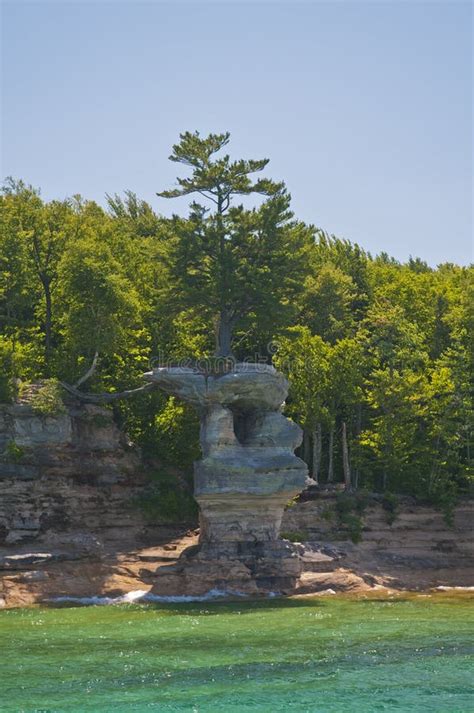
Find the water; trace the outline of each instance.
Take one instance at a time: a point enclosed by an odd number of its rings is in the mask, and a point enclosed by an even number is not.
[[[384,711],[463,713],[474,710],[470,671],[473,625],[469,612],[469,596],[440,595],[373,600],[329,597],[309,600],[179,604],[139,604],[48,609],[25,609],[0,612],[0,711],[61,712],[146,711],[204,713],[286,712],[365,713]]]

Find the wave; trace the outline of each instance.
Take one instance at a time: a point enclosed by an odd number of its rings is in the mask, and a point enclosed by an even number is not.
[[[145,590],[134,590],[122,595],[114,597],[102,596],[97,596],[83,597],[68,595],[60,596],[49,599],[48,601],[54,603],[72,603],[86,605],[112,605],[139,602],[172,603],[203,602],[217,599],[238,597],[243,598],[249,596],[241,591],[212,589],[206,593],[201,595],[168,595],[170,596],[152,594]],[[266,596],[272,598],[280,595],[275,592],[270,592]]]

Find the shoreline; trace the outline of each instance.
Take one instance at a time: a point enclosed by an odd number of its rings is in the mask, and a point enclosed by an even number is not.
[[[82,552],[72,547],[47,548],[45,543],[36,545],[35,550],[5,553],[0,552],[0,610],[39,606],[100,604],[154,603],[168,603],[240,601],[257,601],[339,596],[360,597],[436,596],[442,594],[461,595],[474,593],[472,570],[464,565],[442,570],[431,567],[419,567],[415,570],[405,564],[374,560],[373,556],[362,556],[362,551],[348,545],[343,557],[331,558],[320,553],[334,547],[334,543],[323,543],[319,552],[310,551],[310,556],[294,590],[256,595],[255,590],[239,591],[220,582],[213,585],[205,571],[191,582],[183,583],[181,590],[179,580],[169,585],[167,573],[172,572],[183,551],[197,543],[199,533],[195,530],[177,534],[173,538],[168,527],[166,540],[158,545],[137,547],[135,543],[122,541],[96,552]],[[338,547],[344,547],[344,543],[338,542]]]
[[[376,590],[345,591],[325,590],[318,592],[299,594],[270,594],[259,596],[234,593],[218,592],[210,592],[206,595],[198,596],[187,595],[179,596],[166,596],[150,595],[139,590],[133,590],[116,598],[97,595],[93,595],[89,597],[61,597],[39,601],[26,605],[3,607],[0,611],[14,611],[26,609],[57,609],[100,606],[157,605],[168,606],[202,604],[257,604],[274,602],[280,604],[287,602],[302,602],[317,599],[329,599],[392,601],[397,599],[414,600],[422,598],[474,600],[474,586],[442,586],[425,590],[391,590],[382,587]]]

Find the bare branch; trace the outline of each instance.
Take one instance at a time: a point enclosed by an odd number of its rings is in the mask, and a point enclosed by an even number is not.
[[[110,403],[117,400],[127,399],[140,394],[149,392],[156,388],[156,383],[148,383],[135,389],[127,390],[121,392],[96,394],[90,393],[84,393],[80,391],[75,387],[64,382],[59,382],[64,389],[77,398],[82,401],[95,404]]]
[[[97,364],[99,355],[97,351],[96,351],[93,358],[92,363],[89,369],[85,373],[73,386],[77,388],[92,376],[95,371]]]

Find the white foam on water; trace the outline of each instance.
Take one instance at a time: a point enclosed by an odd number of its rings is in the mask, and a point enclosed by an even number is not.
[[[55,597],[49,600],[52,602],[66,602],[90,605],[107,605],[129,603],[142,600],[148,594],[147,590],[134,590],[116,597],[98,596],[84,597],[78,597],[70,595]]]
[[[194,602],[203,602],[226,597],[248,597],[245,593],[239,591],[227,590],[213,589],[202,595],[168,595],[170,596],[152,594],[145,590],[134,590],[122,595],[115,597],[100,596],[82,597],[76,597],[71,595],[55,597],[48,601],[56,603],[73,603],[87,605],[111,605],[138,602],[179,603]],[[266,596],[271,597],[279,596],[277,592],[271,592]]]
[[[158,602],[170,602],[172,603],[200,601],[208,601],[214,599],[225,597],[246,597],[246,594],[238,591],[213,589],[202,595],[182,595],[168,596],[151,594],[147,594],[144,598],[145,601]]]
[[[436,590],[443,591],[474,591],[474,586],[451,586],[441,585],[436,587]]]

